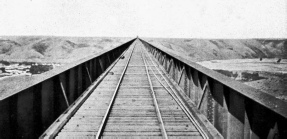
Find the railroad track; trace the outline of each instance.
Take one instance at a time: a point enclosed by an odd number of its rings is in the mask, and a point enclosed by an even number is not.
[[[108,71],[102,79],[85,99],[81,100],[79,104],[74,106],[74,112],[67,112],[64,121],[61,117],[40,137],[63,138],[209,138],[194,118],[192,114],[179,97],[166,76],[163,70],[153,59],[144,48],[142,43],[137,39],[125,53]]]

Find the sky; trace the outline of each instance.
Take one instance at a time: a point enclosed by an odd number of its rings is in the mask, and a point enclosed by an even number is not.
[[[0,35],[44,35],[67,36],[96,36],[119,37],[150,37],[173,38],[287,38],[287,0],[80,0],[0,0]]]

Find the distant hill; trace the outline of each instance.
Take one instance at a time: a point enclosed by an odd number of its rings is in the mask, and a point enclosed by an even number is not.
[[[287,39],[277,39],[273,40],[263,39],[161,39],[163,38],[158,39],[148,38],[147,41],[156,45],[160,45],[176,51],[191,58],[189,59],[196,62],[200,61],[217,60],[234,59],[257,58],[287,58]]]
[[[92,55],[109,48],[120,45],[125,42],[133,38],[107,38],[84,37],[86,38],[80,37],[55,37],[23,36],[15,37],[0,37],[0,60],[13,61],[20,61],[47,62],[67,63],[75,61],[83,58],[87,56]]]
[[[105,49],[119,45],[133,38],[113,38],[103,37],[99,38],[93,37],[60,37],[38,36],[19,36],[11,37],[13,36],[6,37],[4,36],[0,38],[0,60],[13,61],[53,62],[64,63],[72,62],[78,60],[87,56],[95,54]],[[196,62],[201,61],[234,59],[257,58],[287,58],[287,39],[209,39],[182,39],[146,38],[147,41],[156,45],[160,45],[176,51],[181,54],[188,56],[191,60]]]
[[[243,83],[267,93],[272,95],[282,100],[287,101],[287,85],[286,87],[287,79],[286,69],[287,53],[287,39],[276,39],[272,40],[268,39],[144,39],[155,45],[160,45],[168,48],[173,50],[177,53],[187,57],[192,61],[196,62],[201,65],[206,67],[212,69],[229,76],[234,79],[238,79]],[[276,62],[278,58],[284,58],[279,65]],[[269,59],[263,59],[261,63],[258,59],[251,59],[254,58],[260,58],[260,57]]]

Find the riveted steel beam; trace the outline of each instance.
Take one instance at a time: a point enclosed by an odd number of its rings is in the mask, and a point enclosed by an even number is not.
[[[199,110],[212,125],[226,138],[287,138],[287,103],[271,95],[226,77],[221,74],[190,61],[189,59],[184,56],[179,55],[166,47],[154,45],[141,39],[143,43],[166,70],[169,75],[175,80],[173,81],[179,83],[185,71],[186,73],[188,85],[180,85],[181,88],[190,99],[195,108]],[[180,68],[178,68],[183,66],[187,68],[184,71]],[[162,62],[164,55],[167,62]],[[161,58],[157,58],[159,54]]]

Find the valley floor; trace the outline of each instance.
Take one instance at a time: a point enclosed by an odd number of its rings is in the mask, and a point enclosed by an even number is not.
[[[217,71],[236,80],[267,93],[273,95],[278,98],[287,101],[287,60],[283,59],[280,63],[276,63],[277,59],[264,59],[261,61],[258,59],[235,59],[231,60],[213,60],[209,61],[197,62],[199,64],[206,67]]]

